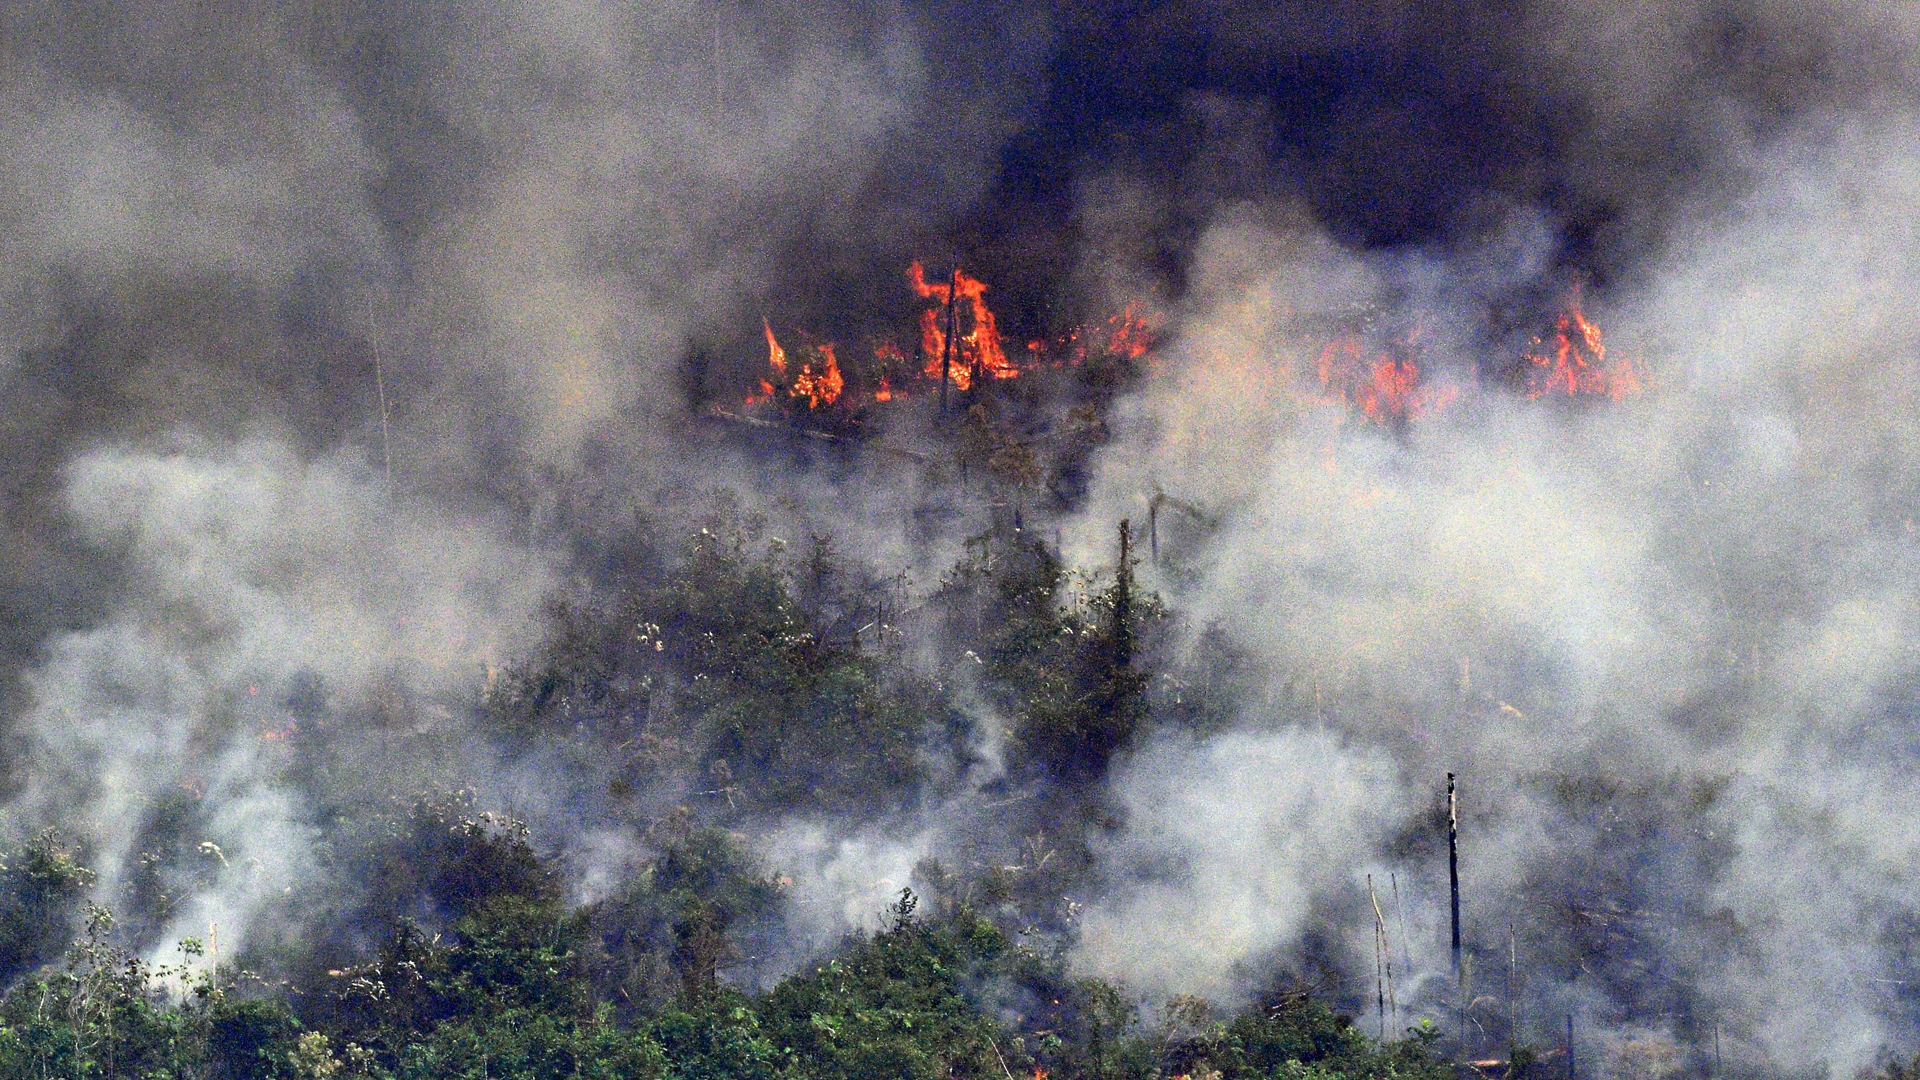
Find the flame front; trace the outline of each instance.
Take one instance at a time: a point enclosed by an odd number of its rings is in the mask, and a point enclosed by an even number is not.
[[[1526,371],[1525,389],[1530,400],[1553,396],[1601,396],[1618,400],[1642,390],[1641,373],[1630,360],[1619,359],[1609,362],[1599,328],[1584,316],[1577,288],[1556,324],[1551,348],[1527,352],[1526,359],[1531,365]],[[1546,345],[1544,339],[1535,339],[1535,347]]]
[[[956,267],[947,281],[929,281],[922,263],[914,259],[907,269],[908,284],[929,305],[918,313],[919,357],[886,332],[868,339],[871,356],[856,358],[855,393],[847,402],[887,403],[913,396],[912,376],[949,381],[961,391],[1022,374],[1009,357],[995,315],[984,298],[989,286]],[[1324,347],[1316,364],[1323,400],[1344,404],[1375,422],[1397,424],[1430,415],[1458,397],[1460,386],[1428,384],[1416,362],[1418,329],[1391,341],[1376,355],[1352,332]],[[1533,399],[1568,397],[1620,399],[1644,390],[1647,374],[1639,362],[1609,356],[1599,328],[1584,314],[1576,287],[1550,335],[1536,338],[1508,382]],[[1135,370],[1132,360],[1151,359],[1158,342],[1140,303],[1132,302],[1104,321],[1070,327],[1064,334],[1027,339],[1023,361],[1029,371],[1094,364],[1089,379],[1112,380]],[[779,399],[815,410],[840,402],[848,387],[832,342],[804,344],[791,360],[763,316],[768,371],[748,405]]]
[[[956,268],[948,281],[928,281],[923,265],[915,259],[908,268],[907,279],[917,296],[931,303],[918,315],[921,356],[911,357],[888,335],[870,339],[871,367],[859,356],[853,376],[858,392],[850,399],[885,403],[907,398],[915,392],[909,380],[914,374],[937,381],[944,377],[962,392],[982,385],[981,380],[1009,379],[1020,375],[985,296],[990,286]],[[833,343],[801,345],[791,358],[776,336],[769,318],[762,319],[768,366],[756,392],[744,398],[749,406],[775,400],[805,402],[809,410],[833,404],[845,396],[846,384]],[[1035,338],[1026,344],[1028,366],[1075,366],[1092,358],[1133,361],[1149,354],[1157,342],[1140,304],[1129,302],[1121,312],[1099,323],[1073,327],[1062,338]]]

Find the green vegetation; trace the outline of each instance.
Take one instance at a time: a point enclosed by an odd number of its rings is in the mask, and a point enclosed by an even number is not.
[[[682,542],[662,572],[639,581],[612,603],[555,605],[550,647],[508,676],[489,694],[488,709],[499,728],[525,741],[565,737],[629,748],[614,791],[631,792],[677,769],[693,767],[726,795],[732,808],[786,808],[850,814],[877,813],[925,779],[919,745],[927,729],[951,722],[937,689],[925,676],[873,644],[885,633],[861,637],[854,619],[881,626],[884,594],[867,582],[847,583],[824,538],[795,566],[783,541],[767,537],[765,521],[722,507]]]
[[[841,557],[829,537],[786,543],[762,521],[719,500],[677,534],[640,522],[615,536],[618,589],[552,605],[546,646],[492,679],[470,722],[453,731],[393,722],[404,699],[359,718],[331,713],[317,681],[289,700],[282,781],[313,804],[311,872],[266,908],[237,957],[186,940],[175,954],[159,934],[229,863],[198,791],[172,791],[144,811],[120,896],[125,919],[86,906],[85,853],[47,832],[3,854],[0,883],[0,1077],[249,1080],[599,1079],[616,1080],[1150,1080],[1157,1077],[1438,1077],[1445,1071],[1424,1040],[1379,1046],[1322,1004],[1286,996],[1216,1022],[1198,1005],[1146,1018],[1124,988],[1072,976],[1064,961],[1077,931],[1068,894],[1092,889],[1090,843],[1109,825],[1101,781],[1156,726],[1204,723],[1203,679],[1165,655],[1171,615],[1135,582],[1131,554],[1103,575],[1076,574],[1009,522],[974,539],[965,558],[923,599]],[[984,785],[1008,808],[995,825],[1012,838],[993,856],[950,867],[927,861],[900,892],[884,928],[813,955],[796,955],[784,880],[741,840],[757,826],[798,816],[858,823]],[[401,797],[382,762],[426,763],[430,789],[473,747],[566,785],[543,795],[631,846],[592,901],[569,900],[569,853],[543,850],[516,814],[487,811],[459,782]],[[1004,722],[991,764],[976,741],[978,724]]]
[[[74,926],[76,904],[92,882],[92,874],[77,861],[77,852],[62,843],[55,832],[46,831],[12,852],[0,852],[0,986],[58,956]]]
[[[1014,945],[985,919],[963,910],[922,923],[911,891],[903,891],[890,926],[756,996],[696,978],[653,1008],[624,1013],[595,992],[592,914],[509,893],[488,897],[439,936],[402,924],[371,963],[328,973],[329,984],[291,994],[251,996],[223,987],[193,963],[203,956],[197,943],[186,943],[180,966],[157,970],[107,943],[112,919],[98,907],[62,965],[16,984],[0,1004],[0,1075],[27,1077],[445,1080],[451,1078],[662,1080],[929,1080],[1039,1075],[1136,1080],[1179,1073],[1237,1080],[1270,1077],[1441,1077],[1447,1073],[1423,1039],[1381,1046],[1320,1005],[1296,997],[1210,1025],[1177,1042],[1145,1032],[1117,988],[1093,981],[1062,981],[1056,964]],[[1050,1002],[1030,1015],[1008,1010],[1015,999]]]

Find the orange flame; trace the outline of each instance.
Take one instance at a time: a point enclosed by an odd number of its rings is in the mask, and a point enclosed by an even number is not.
[[[1642,389],[1641,374],[1630,360],[1619,359],[1609,362],[1599,328],[1586,318],[1580,307],[1577,288],[1569,301],[1567,311],[1557,320],[1551,349],[1530,351],[1524,357],[1533,365],[1526,373],[1526,394],[1532,400],[1552,395],[1579,396],[1602,396],[1619,400]],[[1535,346],[1545,345],[1544,339],[1536,339]]]
[[[1035,1066],[1033,1073],[1033,1080],[1046,1080],[1049,1075],[1049,1070],[1043,1066]]]
[[[837,363],[833,343],[827,342],[814,347],[820,358],[820,370],[816,372],[812,360],[804,361],[788,392],[793,398],[805,401],[809,409],[834,402],[844,389],[844,380]]]
[[[1332,400],[1357,407],[1368,419],[1378,422],[1417,418],[1431,413],[1452,401],[1458,392],[1454,387],[1431,388],[1421,384],[1419,369],[1411,360],[1397,359],[1387,352],[1369,363],[1357,341],[1343,339],[1325,347],[1317,362],[1319,379]]]
[[[1108,351],[1116,355],[1129,359],[1137,359],[1149,351],[1154,345],[1151,329],[1141,314],[1137,303],[1129,302],[1120,313],[1108,319],[1109,334]]]
[[[769,351],[769,365],[777,375],[784,375],[786,368],[786,355],[784,350],[778,343],[767,319],[763,316],[763,327]]]
[[[767,319],[763,316],[763,328],[768,348],[768,362],[773,378],[763,378],[759,381],[760,393],[747,396],[746,403],[750,405],[764,402],[771,399],[775,393],[774,378],[784,381],[786,356],[784,350],[779,344]]]
[[[844,378],[838,367],[834,343],[829,342],[811,347],[812,357],[804,355],[798,371],[786,386],[786,394],[795,400],[804,401],[810,410],[834,402],[844,390]],[[760,379],[760,394],[747,397],[747,404],[755,404],[772,399],[776,393],[776,380],[784,384],[787,371],[787,354],[778,342],[767,320],[763,316],[763,326],[768,347],[768,362],[773,377]]]
[[[915,259],[908,269],[909,282],[918,295],[937,304],[923,311],[920,320],[922,348],[928,358],[922,372],[935,379],[941,378],[944,370],[957,389],[969,389],[976,374],[997,379],[1016,377],[1020,371],[1008,360],[994,315],[983,299],[988,285],[956,269],[952,282],[927,282],[922,265]],[[955,326],[956,339],[950,368],[946,354],[948,342],[941,307],[967,300],[969,316],[967,332],[963,333]]]
[[[895,386],[892,381],[917,370],[924,376],[938,380],[944,372],[958,390],[969,390],[980,380],[1014,378],[1022,372],[1010,358],[995,315],[984,299],[990,286],[958,269],[948,281],[928,281],[922,264],[915,259],[907,270],[909,285],[930,305],[919,313],[920,356],[910,357],[894,339],[884,336],[871,341],[872,364],[853,376],[862,387],[872,387],[872,402],[883,403],[911,396],[911,385]],[[805,402],[809,410],[832,404],[844,395],[846,383],[832,343],[805,346],[790,360],[766,317],[762,319],[768,359],[768,371],[745,401],[750,406],[779,398]],[[1132,303],[1102,324],[1074,327],[1058,339],[1036,338],[1026,343],[1026,366],[1072,366],[1092,356],[1137,359],[1154,349],[1153,332],[1137,303]],[[953,316],[953,342],[948,341],[947,316]]]
[[[922,351],[931,358],[925,373],[937,379],[940,375],[939,366],[945,352],[946,336],[941,324],[939,307],[931,307],[921,313],[920,322]],[[949,283],[930,283],[926,280],[923,267],[917,259],[909,267],[908,275],[910,284],[917,294],[942,306],[947,304],[951,290]]]

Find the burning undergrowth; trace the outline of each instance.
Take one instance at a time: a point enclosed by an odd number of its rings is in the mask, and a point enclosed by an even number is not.
[[[1728,1062],[1862,1060],[1904,1037],[1913,1010],[1903,953],[1883,945],[1916,885],[1885,859],[1906,848],[1857,815],[1907,791],[1910,662],[1904,660],[1913,551],[1902,521],[1909,488],[1868,479],[1904,460],[1913,434],[1902,410],[1854,381],[1878,320],[1848,321],[1881,270],[1827,274],[1804,240],[1871,219],[1909,182],[1912,166],[1851,144],[1839,163],[1789,175],[1678,241],[1651,292],[1610,296],[1603,338],[1590,296],[1578,296],[1521,348],[1485,348],[1483,330],[1414,305],[1406,320],[1432,330],[1329,351],[1317,320],[1433,286],[1402,265],[1330,249],[1283,227],[1224,221],[1212,237],[1214,303],[1183,322],[1169,377],[1121,406],[1092,500],[1117,515],[1157,488],[1210,509],[1220,523],[1160,549],[1178,605],[1262,662],[1245,725],[1257,731],[1329,730],[1352,742],[1327,777],[1370,764],[1382,750],[1430,793],[1440,772],[1457,770],[1480,785],[1462,840],[1469,985],[1463,1008],[1446,950],[1445,885],[1432,817],[1407,813],[1408,832],[1349,853],[1352,872],[1308,904],[1350,938],[1281,947],[1298,962],[1330,949],[1373,971],[1363,872],[1411,888],[1400,1005],[1563,1045],[1566,1027],[1662,1031],[1681,1069],[1705,1068],[1715,1045]],[[1176,926],[1247,892],[1215,858],[1287,850],[1283,829],[1254,844],[1173,829],[1157,816],[1132,835],[1136,873],[1155,883],[1099,912],[1100,924]],[[1342,409],[1399,418],[1391,440],[1298,400],[1287,380],[1248,378],[1259,356],[1283,356],[1339,387]],[[1240,790],[1217,769],[1181,769],[1180,800],[1233,799]],[[1171,989],[1203,987],[1232,964],[1192,959],[1163,968]],[[1848,256],[1883,267],[1883,240],[1861,237]],[[1855,166],[1871,169],[1870,196],[1831,181]],[[1454,400],[1420,414],[1407,386]],[[1659,343],[1643,359],[1620,341]]]
[[[1048,372],[1086,367],[1094,380],[1125,378],[1118,368],[1144,360],[1154,347],[1154,330],[1138,302],[1092,326],[1072,326],[1060,333],[1029,338],[1022,346],[1009,341],[987,299],[989,285],[955,266],[948,280],[929,282],[920,261],[913,261],[905,275],[912,293],[927,303],[916,316],[917,337],[883,329],[852,338],[865,343],[843,364],[838,343],[798,329],[791,334],[800,340],[793,362],[768,319],[762,319],[767,364],[756,391],[742,399],[745,406],[770,405],[774,411],[825,424],[884,405],[931,396],[944,409],[963,412],[999,381],[1025,377],[1029,383],[1048,380]]]
[[[843,365],[836,342],[799,330],[792,360],[767,318],[761,322],[767,360],[758,388],[741,399],[751,415],[762,408],[801,427],[854,436],[873,423],[878,407],[905,408],[908,401],[932,400],[939,415],[967,412],[984,399],[998,401],[997,383],[1024,377],[1022,399],[1084,404],[1092,386],[1110,392],[1151,371],[1159,336],[1141,301],[1131,301],[1103,320],[1028,339],[1022,349],[1009,343],[988,300],[989,285],[955,266],[947,281],[930,281],[918,260],[907,269],[907,284],[927,305],[919,313],[917,343],[906,347],[888,330],[861,336],[868,343]],[[1519,356],[1491,364],[1443,362],[1423,373],[1425,334],[1421,326],[1382,336],[1377,315],[1363,317],[1351,328],[1332,331],[1307,372],[1291,374],[1309,400],[1345,407],[1362,419],[1398,429],[1444,410],[1465,392],[1486,389],[1514,391],[1531,400],[1618,401],[1647,389],[1646,361],[1608,354],[1601,330],[1585,313],[1577,286],[1547,332],[1535,337]],[[1063,375],[1079,389],[1063,388]],[[1293,365],[1276,357],[1282,370]],[[1104,394],[1095,403],[1104,411]]]

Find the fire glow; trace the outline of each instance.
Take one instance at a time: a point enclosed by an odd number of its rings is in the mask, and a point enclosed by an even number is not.
[[[1323,348],[1315,364],[1321,400],[1351,408],[1377,423],[1398,423],[1429,416],[1458,398],[1462,387],[1427,384],[1412,357],[1416,341],[1412,334],[1389,345],[1376,356],[1362,345],[1358,335],[1344,335]],[[1599,327],[1584,314],[1575,290],[1551,332],[1535,339],[1507,382],[1531,400],[1555,399],[1620,400],[1643,391],[1647,382],[1643,366],[1623,357],[1609,358]]]
[[[838,403],[852,404],[865,400],[883,404],[910,396],[906,382],[917,376],[964,392],[1019,376],[1024,369],[1013,362],[995,316],[985,299],[989,285],[955,267],[947,281],[928,281],[922,264],[915,260],[905,275],[915,294],[930,303],[918,316],[918,355],[910,358],[897,341],[883,337],[871,345],[874,372],[864,375],[855,367],[856,393],[850,394],[832,340],[804,346],[791,359],[765,317],[762,326],[767,349],[767,368],[756,393],[746,396],[748,406],[776,401],[815,410]],[[1155,346],[1154,332],[1139,303],[1130,303],[1103,324],[1075,327],[1058,338],[1035,338],[1026,344],[1025,368],[1077,366],[1094,356],[1135,362],[1149,354]]]
[[[1642,374],[1629,359],[1608,360],[1600,329],[1583,314],[1576,289],[1555,326],[1550,346],[1543,337],[1535,339],[1534,348],[1526,354],[1525,391],[1529,398],[1598,396],[1619,400],[1643,389]]]
[[[1354,407],[1370,420],[1383,423],[1404,421],[1427,415],[1445,406],[1458,395],[1455,386],[1433,387],[1422,384],[1419,369],[1411,360],[1396,358],[1390,351],[1370,360],[1357,341],[1346,337],[1327,346],[1318,357],[1317,371],[1321,387],[1330,400]]]
[[[1151,329],[1141,313],[1139,304],[1129,302],[1120,313],[1108,319],[1109,340],[1106,347],[1112,353],[1130,360],[1139,359],[1152,349],[1154,341]]]
[[[763,318],[763,327],[768,348],[768,364],[770,376],[760,381],[760,394],[749,397],[748,404],[770,400],[784,388],[785,396],[812,409],[831,404],[844,392],[845,380],[839,369],[834,343],[826,342],[812,346],[809,351],[812,355],[803,358],[791,381],[787,381],[788,361],[786,351],[779,343],[768,321]]]

